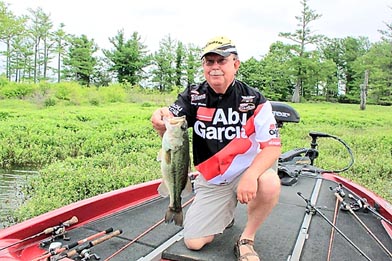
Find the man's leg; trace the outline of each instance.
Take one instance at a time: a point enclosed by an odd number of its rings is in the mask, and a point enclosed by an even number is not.
[[[280,180],[276,172],[270,169],[261,176],[258,181],[258,189],[256,197],[248,204],[247,209],[248,214],[248,218],[247,222],[240,239],[249,239],[253,241],[255,238],[256,233],[258,229],[266,219],[272,211],[274,207],[277,203],[279,198],[280,192]],[[246,253],[251,252],[247,246],[240,246],[240,252],[242,255]],[[250,256],[248,260],[253,260]],[[255,256],[254,260],[258,260]]]
[[[184,223],[184,243],[189,249],[196,250],[200,250],[205,245],[213,241],[214,235],[222,233],[233,219],[237,201],[236,188],[238,184],[239,178],[229,184],[223,185],[214,185],[207,183],[202,176],[198,176],[194,183],[196,195],[194,201],[187,211]]]

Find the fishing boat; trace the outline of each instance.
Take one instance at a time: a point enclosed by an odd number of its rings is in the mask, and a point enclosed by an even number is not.
[[[134,260],[138,261],[147,260],[167,261],[172,260],[234,260],[233,247],[246,222],[246,206],[239,204],[236,210],[233,227],[228,228],[211,243],[199,251],[191,251],[186,248],[183,241],[182,227],[164,223],[164,216],[170,199],[161,197],[156,191],[162,180],[154,180],[142,184],[134,185],[77,202],[49,212],[4,229],[0,230],[0,260]],[[310,132],[310,148],[299,148],[283,153],[279,160],[279,175],[281,179],[282,189],[278,204],[256,235],[255,248],[263,261],[285,260],[289,261],[302,260],[388,260],[392,260],[392,205],[371,191],[339,175],[339,171],[322,170],[315,165],[318,154],[317,141],[323,138],[333,138],[342,143],[350,154],[350,148],[339,138],[325,133]],[[273,102],[273,108],[275,116],[279,125],[289,122],[296,123],[300,118],[297,112],[288,104]],[[193,194],[183,199],[183,207],[185,213],[193,198]],[[198,173],[189,173],[193,177]]]

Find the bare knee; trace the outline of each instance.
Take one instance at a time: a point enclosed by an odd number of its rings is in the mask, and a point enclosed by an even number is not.
[[[277,198],[279,197],[281,188],[279,176],[274,172],[270,171],[268,171],[262,175],[259,180],[259,184],[260,188],[259,192],[261,192],[263,198],[266,199],[272,199]]]
[[[207,237],[191,239],[184,239],[184,242],[187,248],[193,250],[199,250],[204,246],[209,243],[213,241],[214,237],[215,236],[207,236]]]

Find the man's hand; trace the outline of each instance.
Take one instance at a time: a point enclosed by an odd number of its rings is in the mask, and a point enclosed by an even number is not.
[[[168,108],[167,107],[163,107],[154,111],[151,117],[151,120],[153,128],[157,131],[161,138],[166,130],[165,124],[163,120],[164,117],[172,117],[172,115]]]
[[[256,197],[258,186],[258,177],[245,172],[241,177],[237,188],[237,198],[240,203],[245,204],[249,203],[252,200]]]

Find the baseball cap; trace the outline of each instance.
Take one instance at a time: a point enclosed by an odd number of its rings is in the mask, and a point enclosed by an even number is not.
[[[208,41],[203,50],[203,53],[201,57],[202,59],[206,54],[210,53],[214,53],[222,56],[225,57],[229,56],[231,54],[238,54],[235,46],[233,42],[229,39],[223,36],[219,36],[213,38]]]

